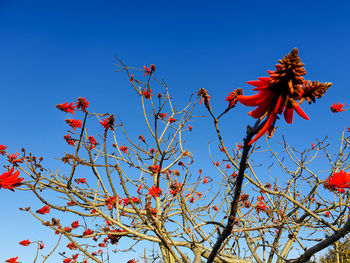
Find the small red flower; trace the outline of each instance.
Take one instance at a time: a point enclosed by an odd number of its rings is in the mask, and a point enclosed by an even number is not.
[[[90,145],[90,150],[91,150],[96,147],[97,143],[97,142],[94,138],[93,136],[89,136],[88,138]]]
[[[192,203],[196,200],[192,197],[193,198],[190,198],[189,202]]]
[[[74,130],[76,133],[76,128],[81,128],[82,126],[82,122],[79,120],[69,119],[67,119],[65,120],[67,124],[71,126]]]
[[[217,160],[217,162],[215,162],[215,166],[220,166],[220,164]]]
[[[189,125],[188,128],[190,132],[191,132],[193,128],[191,128],[193,127]]]
[[[155,149],[154,148],[150,148],[149,152],[151,153],[149,154],[154,154],[155,153]]]
[[[56,108],[62,111],[73,114],[74,116],[75,112],[74,114],[74,109],[77,107],[72,105],[75,103],[70,103],[69,105],[67,101],[66,103],[64,103],[56,105]]]
[[[77,100],[76,105],[77,109],[81,109],[84,112],[86,112],[86,108],[90,107],[89,106],[89,102],[83,97],[79,97]]]
[[[147,143],[145,141],[145,137],[143,135],[139,135],[138,139],[142,142],[145,143]]]
[[[237,144],[237,149],[239,150],[243,148],[242,144]]]
[[[46,214],[50,212],[50,207],[47,205],[44,206],[40,209],[36,211],[36,213],[41,214]]]
[[[18,263],[17,258],[18,260],[18,256],[16,257],[10,258],[5,261],[5,262],[10,263]]]
[[[142,185],[140,185],[137,190],[137,193],[140,194],[141,194]]]
[[[40,242],[39,249],[44,249],[45,246],[43,242]]]
[[[159,197],[160,194],[162,194],[162,190],[159,188],[155,186],[152,186],[149,190],[149,191],[148,195],[156,197]]]
[[[204,177],[203,182],[203,184],[207,184],[208,182],[208,181],[207,177]]]
[[[128,153],[128,147],[124,146],[120,146],[119,149],[126,154]]]
[[[145,71],[144,76],[151,75],[152,75],[152,74],[156,69],[155,65],[153,64],[152,63],[148,69],[145,65],[144,67]]]
[[[73,222],[72,222],[71,226],[74,230],[75,229],[79,227],[79,221],[78,220]]]
[[[136,263],[136,260],[134,259],[130,259],[132,260],[128,260],[127,263]]]
[[[201,88],[197,93],[197,94],[200,98],[200,104],[204,103],[206,106],[206,107],[210,108],[209,103],[211,97],[209,96],[207,91],[203,88]]]
[[[226,164],[226,168],[229,169],[232,167],[228,164]]]
[[[160,113],[158,114],[160,118],[164,120],[166,118],[167,114],[168,113]]]
[[[67,206],[74,206],[77,204],[73,201],[69,201],[71,202],[67,202]]]
[[[0,154],[3,155],[5,154],[5,150],[7,149],[7,146],[3,145],[0,145]]]
[[[148,169],[148,171],[149,169],[152,173],[157,174],[160,172],[161,168],[159,165],[151,165],[153,166],[149,166]]]
[[[217,206],[213,206],[213,208],[215,211],[219,211],[218,210]]]
[[[72,262],[72,259],[71,258],[67,258],[63,260],[63,263],[68,263]]]
[[[138,204],[141,202],[139,198],[137,197],[132,197],[131,199],[133,203]]]
[[[22,241],[18,243],[21,245],[24,246],[29,246],[31,242],[30,243],[29,239],[25,240]]]
[[[142,94],[146,99],[150,99],[153,95],[152,96],[152,91],[149,87],[148,89],[144,89],[142,92]]]
[[[20,163],[24,162],[20,159],[17,159],[17,158],[19,155],[20,154],[16,152],[14,153],[8,157],[8,160],[11,164],[16,165],[18,164],[16,163]]]
[[[84,236],[90,235],[94,233],[95,232],[90,229],[86,229],[83,233]]]
[[[73,140],[69,134],[68,134],[64,136],[64,140],[70,145],[74,146],[74,138]]]
[[[73,250],[77,249],[76,245],[73,243],[68,243],[67,247],[71,250]]]
[[[76,180],[75,178],[75,183],[79,184],[83,184],[87,182],[86,179],[87,178],[77,178]]]
[[[115,119],[113,115],[110,115],[110,116],[104,119],[102,120],[104,121],[100,121],[100,123],[105,129],[105,131],[106,133],[108,129],[114,130],[115,123]]]
[[[168,120],[168,122],[173,123],[177,121],[178,120],[171,117],[169,117]]]
[[[14,172],[14,167],[12,167],[9,171],[4,173],[0,175],[0,188],[3,188],[8,189],[12,191],[14,191],[13,188],[21,185],[21,182],[25,179],[23,178],[18,178],[18,177],[20,173],[19,171]]]
[[[334,103],[330,108],[333,113],[335,113],[345,111],[343,108],[344,104],[345,103]]]
[[[344,188],[350,188],[350,173],[345,172],[345,171],[342,170],[338,172],[334,172],[333,175],[328,177],[324,183],[324,187],[329,190],[334,190],[340,192],[344,192]]]
[[[330,217],[330,212],[328,211],[326,211],[325,216],[325,217],[329,218],[327,217]]]
[[[229,106],[227,107],[231,108],[235,107],[235,106],[237,102],[237,95],[242,95],[243,93],[242,89],[237,89],[232,92],[231,91],[227,97],[226,97],[225,101],[228,101],[229,102]]]

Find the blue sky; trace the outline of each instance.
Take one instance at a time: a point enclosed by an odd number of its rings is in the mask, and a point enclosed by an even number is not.
[[[244,89],[245,94],[251,94],[251,88],[245,82],[267,74],[266,69],[273,70],[276,62],[296,46],[307,71],[306,79],[333,82],[334,86],[314,105],[303,104],[303,108],[310,118],[308,122],[295,115],[293,126],[280,121],[280,132],[273,138],[278,141],[283,133],[291,144],[302,148],[319,138],[329,137],[335,143],[343,128],[350,125],[348,112],[333,115],[328,108],[338,101],[349,105],[349,89],[348,76],[350,56],[349,48],[350,38],[350,3],[345,1],[208,1],[31,1],[1,0],[0,5],[0,32],[1,38],[0,83],[2,95],[0,111],[2,123],[0,134],[0,144],[8,145],[11,152],[19,151],[23,147],[32,152],[43,156],[55,165],[53,159],[68,149],[62,138],[67,128],[64,120],[67,116],[57,111],[54,105],[84,96],[89,100],[94,111],[114,113],[126,121],[131,131],[138,128],[139,105],[125,75],[114,71],[115,54],[128,65],[138,67],[156,63],[158,76],[166,81],[178,105],[185,105],[189,96],[201,88],[207,89],[212,97],[212,106],[217,114],[226,108],[225,96],[238,86]],[[17,243],[24,238],[23,233],[33,229],[44,231],[34,220],[19,213],[15,207],[27,205],[29,195],[0,190],[3,212],[0,222],[3,227],[2,235],[9,237],[0,239],[0,246],[7,253],[0,253],[0,261],[15,254],[28,258],[28,249],[18,248]],[[240,143],[246,125],[253,122],[246,114],[250,109],[242,107],[224,117],[222,125],[226,139]],[[216,142],[214,130],[209,119],[205,118],[193,123],[195,135],[193,142],[199,150],[207,151],[207,141]],[[202,108],[199,113],[206,114]]]

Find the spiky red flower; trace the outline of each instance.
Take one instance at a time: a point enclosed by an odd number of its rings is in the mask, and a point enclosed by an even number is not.
[[[200,98],[200,104],[204,103],[208,109],[209,108],[210,108],[209,102],[211,97],[209,96],[207,91],[203,88],[202,88],[198,90],[197,94]]]
[[[345,103],[334,103],[330,108],[333,113],[337,113],[340,112],[345,111],[343,108],[344,104]]]
[[[168,120],[168,122],[173,123],[177,121],[178,120],[171,117],[169,117]]]
[[[12,154],[13,155],[8,156],[8,161],[12,164],[17,165],[17,163],[21,163],[24,162],[20,159],[17,159],[17,158],[19,155],[20,154],[16,152]]]
[[[16,257],[10,258],[5,261],[5,262],[10,263],[18,263],[17,258],[18,260],[18,256]]]
[[[90,145],[90,150],[91,150],[96,147],[97,143],[97,142],[94,138],[93,136],[89,136],[88,138]]]
[[[78,221],[73,221],[71,225],[72,228],[74,229],[79,227],[79,221],[77,220]]]
[[[255,81],[248,81],[247,83],[257,88],[252,89],[259,93],[251,96],[238,95],[236,100],[247,106],[257,106],[257,108],[249,113],[251,117],[263,119],[266,115],[266,118],[260,129],[255,136],[249,143],[250,145],[257,140],[267,132],[272,135],[278,114],[284,113],[284,117],[287,123],[292,123],[294,110],[303,118],[308,120],[309,118],[304,112],[299,105],[303,100],[307,100],[309,103],[322,96],[331,85],[331,83],[306,82],[302,76],[305,75],[304,65],[301,61],[298,55],[298,50],[295,48],[276,65],[276,71],[268,71],[270,77],[262,77]],[[297,100],[301,101],[298,104]]]
[[[86,229],[83,233],[84,236],[93,234],[95,232],[90,229]]]
[[[83,97],[81,97],[77,98],[77,100],[76,105],[77,109],[81,109],[84,112],[86,112],[86,108],[90,107],[89,106],[89,102]]]
[[[145,71],[144,76],[151,75],[156,69],[155,65],[153,64],[152,63],[148,69],[145,65],[144,67]]]
[[[149,195],[156,197],[159,197],[160,194],[162,194],[162,190],[159,188],[155,186],[152,186],[149,190],[148,196]]]
[[[236,105],[237,101],[237,97],[238,95],[242,95],[243,93],[242,89],[238,88],[240,89],[233,90],[235,91],[228,93],[230,94],[226,97],[225,101],[228,101],[229,103],[229,108],[233,108]]]
[[[76,250],[77,249],[76,244],[72,243],[68,243],[67,247],[71,250]]]
[[[56,105],[56,108],[62,111],[73,114],[74,116],[75,112],[74,114],[74,109],[77,107],[72,105],[74,105],[74,103],[67,104],[69,103],[67,102],[65,103],[64,103]]]
[[[74,130],[76,133],[76,128],[81,128],[82,126],[82,122],[79,120],[69,119],[67,119],[65,120],[67,124],[71,126]]]
[[[131,199],[133,203],[138,204],[141,202],[139,198],[138,197],[134,197],[134,195]]]
[[[36,213],[41,214],[46,214],[50,212],[50,207],[48,205],[44,205],[41,209],[37,210]]]
[[[144,89],[142,92],[142,94],[146,99],[150,99],[153,95],[152,96],[152,91],[149,87],[148,89]]]
[[[83,184],[86,183],[86,178],[77,178],[76,180],[75,178],[75,183],[79,184]]]
[[[190,132],[192,131],[193,127],[189,125],[188,128]]]
[[[74,138],[73,140],[69,134],[68,134],[64,136],[64,140],[70,145],[74,146]]]
[[[324,183],[324,187],[327,189],[332,191],[333,190],[340,192],[344,192],[345,187],[346,188],[349,189],[350,187],[350,173],[348,173],[342,170],[338,171],[340,172],[334,172],[333,175],[329,176]]]
[[[128,153],[128,147],[124,146],[120,146],[119,149],[126,154]]]
[[[29,246],[29,245],[31,242],[30,243],[29,239],[21,241],[18,243],[23,246]]]
[[[159,165],[152,165],[148,167],[148,171],[149,169],[152,173],[157,174],[160,172],[161,168]]]
[[[104,121],[100,121],[100,123],[105,129],[105,131],[106,133],[108,129],[114,130],[115,123],[115,119],[113,115],[110,115],[110,116],[104,119],[102,120]]]
[[[3,145],[0,145],[0,154],[3,155],[5,154],[5,150],[7,149],[7,146]]]
[[[14,167],[12,167],[9,171],[4,173],[0,175],[0,188],[10,189],[8,190],[14,191],[13,188],[21,185],[21,182],[25,179],[23,178],[18,178],[18,177],[20,173],[21,172],[17,171],[13,173],[14,169]]]
[[[158,114],[160,118],[164,120],[166,118],[167,114],[168,113],[160,113]]]
[[[139,135],[138,139],[142,142],[145,143],[145,137],[143,135]]]

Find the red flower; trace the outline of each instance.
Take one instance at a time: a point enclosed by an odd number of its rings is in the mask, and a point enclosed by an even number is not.
[[[145,137],[143,135],[139,135],[138,139],[142,142],[145,143]]]
[[[136,263],[136,260],[134,259],[130,259],[132,260],[128,260],[127,263]]]
[[[204,103],[206,106],[207,107],[209,108],[210,106],[209,107],[209,102],[211,97],[209,96],[207,91],[203,88],[201,88],[197,93],[197,94],[200,98],[200,104]]]
[[[159,165],[151,165],[153,166],[149,166],[148,169],[148,171],[149,169],[152,173],[157,174],[160,172],[161,168]]]
[[[217,162],[215,162],[215,166],[220,166],[220,164],[217,160]]]
[[[196,200],[192,197],[193,198],[190,198],[189,202],[192,203]]]
[[[170,189],[171,187],[170,194],[174,196],[175,196],[181,191],[182,185],[182,184],[178,182],[178,183],[175,182],[171,184]]]
[[[237,144],[237,149],[239,150],[243,148],[242,144]]]
[[[154,148],[150,148],[149,152],[151,153],[149,154],[154,154],[155,150]]]
[[[128,147],[124,146],[120,146],[119,149],[126,154],[128,153]]]
[[[3,145],[0,145],[0,154],[3,155],[5,154],[5,150],[7,149],[7,146]]]
[[[29,241],[29,239],[25,240],[22,241],[18,243],[21,245],[24,246],[30,246],[28,245],[32,242]]]
[[[72,221],[71,227],[74,229],[79,227],[79,221],[78,220],[73,222]]]
[[[203,184],[207,184],[208,182],[208,181],[207,177],[204,177],[203,182]]]
[[[149,190],[148,196],[149,195],[156,197],[159,197],[160,194],[162,194],[162,190],[159,188],[155,186],[152,186]]]
[[[330,213],[331,212],[327,211],[326,210],[325,217],[330,217]]]
[[[79,120],[69,119],[67,119],[65,120],[67,124],[71,126],[74,130],[76,133],[76,128],[81,128],[82,126],[82,122]]]
[[[192,126],[189,125],[188,128],[191,133],[192,130]]]
[[[93,136],[89,136],[88,138],[90,145],[90,150],[91,150],[96,147],[97,143],[97,142],[94,138]]]
[[[73,140],[69,134],[68,134],[64,136],[64,140],[70,145],[74,146],[74,138]]]
[[[127,206],[129,204],[129,200],[126,196],[125,198],[119,200],[119,204],[121,204],[125,206]]]
[[[140,194],[141,194],[142,185],[140,185],[137,190],[137,193]]]
[[[273,134],[275,122],[278,117],[277,115],[284,113],[284,117],[287,123],[292,123],[293,113],[295,111],[303,118],[308,120],[309,118],[304,112],[299,105],[305,99],[310,103],[315,100],[315,97],[320,98],[331,85],[330,83],[306,82],[302,76],[305,75],[305,70],[298,55],[298,50],[295,48],[276,65],[276,71],[268,71],[271,77],[262,77],[255,81],[248,81],[247,83],[256,87],[252,90],[258,91],[258,94],[248,96],[238,95],[236,100],[247,106],[257,106],[257,108],[249,113],[251,117],[263,119],[266,115],[266,118],[260,129],[255,136],[249,143],[250,145],[257,140],[267,132],[271,135]],[[296,100],[301,100],[298,104]]]
[[[217,206],[213,206],[213,208],[215,211],[219,211],[218,210]]]
[[[86,112],[86,108],[90,107],[89,106],[89,102],[83,97],[79,97],[77,100],[76,106],[79,110],[80,109],[84,112]]]
[[[333,113],[335,113],[344,111],[346,110],[342,109],[344,105],[344,103],[334,103],[330,108]]]
[[[93,234],[95,232],[90,229],[86,229],[83,233],[84,236]]]
[[[237,95],[243,95],[243,93],[242,89],[237,89],[232,92],[231,91],[227,97],[226,97],[225,101],[228,101],[229,102],[229,106],[227,107],[232,108],[236,105],[237,101]]]
[[[168,122],[173,123],[177,121],[177,120],[171,117],[169,117],[168,120]]]
[[[47,205],[44,206],[40,209],[36,211],[36,213],[41,214],[46,214],[50,212],[50,207]]]
[[[73,250],[77,249],[76,245],[74,243],[70,243],[66,246],[70,249]]]
[[[167,114],[168,113],[160,113],[158,114],[160,118],[164,120],[166,118]]]
[[[139,198],[137,197],[132,197],[131,199],[133,203],[138,204],[141,202]]]
[[[67,101],[66,103],[64,103],[56,105],[56,108],[62,111],[73,114],[74,115],[75,113],[74,112],[75,106],[72,105],[75,103],[70,103],[69,105]]]
[[[40,242],[39,249],[44,249],[44,245],[45,246],[43,242]]]
[[[0,175],[0,188],[10,189],[8,190],[14,191],[13,188],[21,185],[21,182],[25,179],[23,178],[18,178],[18,177],[20,173],[21,172],[17,171],[13,173],[14,169],[14,167],[12,167],[9,171],[4,173]]]
[[[115,119],[113,115],[110,115],[110,116],[104,119],[102,120],[104,121],[100,121],[100,123],[105,129],[105,133],[109,129],[113,130],[115,125]]]
[[[148,69],[145,65],[144,67],[145,71],[144,76],[151,75],[156,69],[155,65],[153,64],[152,63]]]
[[[147,99],[150,99],[153,95],[152,94],[152,90],[148,88],[149,89],[145,89],[142,91],[142,95]]]
[[[229,169],[232,167],[228,164],[226,164],[226,168]]]
[[[77,178],[76,180],[75,178],[75,183],[79,184],[83,184],[86,183],[86,178]]]
[[[8,161],[12,164],[17,165],[17,163],[21,163],[24,162],[20,159],[17,159],[17,158],[19,155],[20,154],[16,152],[14,153],[8,157]]]
[[[348,173],[346,172],[342,170],[338,172],[334,172],[333,175],[328,177],[324,183],[324,186],[326,189],[333,190],[340,192],[344,192],[344,188],[350,188],[350,173]]]
[[[67,258],[63,260],[63,263],[68,263],[72,262],[72,259],[71,258]]]
[[[10,258],[5,261],[5,262],[10,263],[17,263],[18,261],[17,262],[18,257],[19,256],[11,258]]]

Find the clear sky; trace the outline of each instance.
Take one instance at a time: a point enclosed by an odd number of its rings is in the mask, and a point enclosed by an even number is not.
[[[186,103],[189,96],[201,88],[207,89],[212,97],[212,106],[217,114],[226,108],[225,96],[232,90],[239,87],[243,88],[245,94],[252,94],[251,89],[245,82],[267,74],[266,69],[273,70],[277,61],[296,46],[307,71],[306,79],[333,82],[333,87],[314,105],[303,104],[303,108],[310,118],[308,122],[295,115],[293,126],[280,121],[280,131],[274,139],[279,140],[282,133],[292,145],[300,148],[328,135],[335,143],[344,127],[350,126],[348,112],[333,115],[328,108],[335,102],[350,103],[349,81],[350,1],[177,1],[64,1],[32,1],[0,0],[0,58],[1,115],[0,144],[8,145],[10,152],[19,151],[23,147],[50,160],[68,150],[62,138],[67,128],[64,120],[67,116],[56,110],[55,105],[83,96],[89,100],[94,111],[114,113],[127,121],[130,131],[138,128],[135,118],[139,111],[136,95],[131,89],[124,73],[114,73],[115,54],[123,59],[127,65],[139,67],[153,63],[157,66],[157,76],[167,82],[176,102],[180,106]],[[16,207],[40,203],[30,201],[29,196],[22,193],[6,191],[2,189],[0,193],[2,212],[1,220],[0,261],[17,254],[25,262],[35,251],[17,246],[19,241],[28,238],[35,239],[34,231],[45,233],[42,227],[33,219],[18,212]],[[224,135],[234,142],[241,142],[246,125],[254,122],[246,115],[250,109],[242,107],[223,118]],[[192,124],[197,134],[192,142],[207,151],[207,141],[216,142],[213,128],[209,119],[202,119]],[[202,131],[209,131],[203,135]]]

